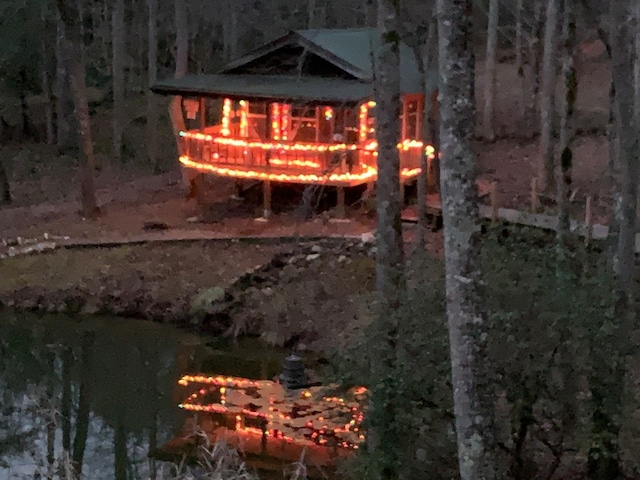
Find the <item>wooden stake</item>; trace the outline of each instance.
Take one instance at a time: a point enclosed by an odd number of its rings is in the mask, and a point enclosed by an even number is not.
[[[538,178],[534,177],[531,182],[531,210],[534,214],[535,213],[537,212],[539,208],[538,189]]]
[[[337,189],[337,217],[343,220],[346,216],[345,201],[345,188],[340,185]]]
[[[493,181],[491,185],[490,196],[491,205],[492,209],[492,216],[491,218],[492,224],[496,224],[498,220],[498,209],[497,186],[497,181]]]
[[[586,230],[585,235],[585,242],[588,246],[592,237],[593,222],[592,207],[592,197],[588,196],[586,199],[585,214],[585,226]]]
[[[270,180],[265,180],[263,183],[263,218],[268,220],[271,216],[271,185]]]

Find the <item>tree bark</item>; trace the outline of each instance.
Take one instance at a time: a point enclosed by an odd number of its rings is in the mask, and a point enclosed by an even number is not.
[[[554,143],[553,139],[554,107],[554,101],[556,82],[556,62],[558,11],[558,0],[549,0],[547,4],[544,40],[544,48],[542,74],[541,111],[540,122],[541,135],[540,140],[538,173],[539,185],[543,191],[549,191],[554,185]]]
[[[158,39],[157,33],[158,27],[158,0],[147,0],[148,20],[148,55],[147,59],[148,69],[148,76],[147,105],[147,151],[150,163],[156,171],[158,168],[158,137],[157,133],[158,129],[158,105],[156,95],[151,91],[151,87],[156,83],[157,75]]]
[[[483,301],[481,269],[481,230],[475,179],[475,157],[472,143],[475,124],[475,104],[473,98],[473,49],[472,0],[461,0],[453,3],[446,0],[438,0],[441,103],[440,107],[441,189],[444,229],[447,311],[450,344],[455,417],[460,475],[462,480],[492,479],[498,477],[498,454],[493,428],[494,422],[493,393],[491,389],[490,366],[487,360],[487,319]]]
[[[631,4],[626,0],[611,0],[613,30],[611,34],[613,80],[615,85],[618,134],[620,145],[618,152],[620,169],[621,205],[621,219],[618,243],[618,267],[617,272],[619,293],[624,296],[628,309],[632,305],[635,264],[635,242],[639,168],[638,161],[640,150],[638,140],[638,113],[635,109],[635,88],[633,75],[635,58],[634,51],[635,32],[630,29],[629,20],[632,15]]]
[[[520,79],[521,89],[521,114],[524,122],[526,123],[527,103],[527,96],[524,66],[524,58],[523,51],[524,47],[523,36],[523,23],[522,19],[523,13],[523,0],[516,0],[516,8],[515,17],[516,24],[515,57],[515,64],[518,77]]]
[[[4,160],[0,159],[0,205],[11,204],[12,198],[9,181],[9,177],[5,167]]]
[[[64,39],[64,25],[59,13],[56,12],[56,38],[55,53],[56,61],[55,94],[56,128],[56,143],[59,151],[64,151],[69,147],[71,130],[69,119],[69,99],[67,83],[68,76],[65,64]]]
[[[122,157],[122,143],[124,116],[125,98],[124,67],[125,45],[125,7],[124,0],[116,0],[113,6],[112,17],[112,70],[113,94],[112,144],[114,160],[121,161]]]
[[[576,25],[574,0],[564,0],[563,23],[563,54],[562,58],[563,86],[564,100],[563,98],[560,131],[560,160],[557,167],[557,194],[558,216],[557,242],[558,262],[559,272],[565,271],[564,259],[568,252],[566,243],[570,233],[569,201],[571,193],[573,153],[574,119],[578,85],[577,73],[573,63],[576,53]]]
[[[437,22],[434,17],[429,20],[426,45],[423,56],[419,51],[416,52],[417,62],[420,68],[421,76],[422,90],[424,95],[423,118],[421,132],[421,137],[425,146],[428,140],[433,144],[435,139],[431,137],[432,130],[431,119],[432,109],[431,94],[427,80],[427,76],[432,67],[434,55],[433,48],[437,33]],[[429,165],[426,148],[423,148],[421,152],[420,164],[421,172],[417,179],[417,193],[418,201],[417,205],[418,213],[418,248],[422,250],[425,246],[427,226],[427,206],[426,202],[427,196],[428,171]]]
[[[530,70],[530,84],[529,103],[527,107],[527,125],[533,126],[537,124],[537,118],[539,110],[538,102],[540,86],[540,68],[542,57],[542,51],[540,39],[542,35],[543,29],[542,12],[543,4],[542,0],[534,0],[534,22],[531,30],[529,47],[531,67]]]
[[[497,54],[497,44],[499,17],[499,4],[498,0],[490,0],[489,4],[487,38],[485,72],[485,100],[483,116],[483,136],[486,140],[493,141],[495,138],[494,123],[494,111],[496,84]]]
[[[398,113],[401,105],[400,101],[399,6],[396,0],[378,0],[378,26],[381,37],[380,46],[375,57],[375,78],[376,126],[378,146],[377,211],[378,230],[377,234],[376,285],[378,308],[376,319],[376,332],[380,339],[379,354],[375,355],[372,367],[376,380],[372,393],[370,446],[376,463],[376,470],[380,479],[397,480],[400,467],[397,436],[395,431],[397,412],[393,394],[396,390],[397,353],[399,318],[405,292],[404,259],[401,219],[402,200],[400,177],[400,160],[397,145],[400,140],[400,126]]]
[[[76,114],[78,119],[78,125],[80,141],[84,158],[82,173],[82,183],[81,194],[83,215],[88,218],[94,218],[99,214],[99,210],[96,196],[94,175],[95,165],[94,150],[91,129],[91,122],[88,104],[85,67],[82,61],[82,53],[78,11],[73,1],[65,0],[56,0],[56,5],[65,29],[64,42],[64,49],[66,53],[70,85],[74,101]]]

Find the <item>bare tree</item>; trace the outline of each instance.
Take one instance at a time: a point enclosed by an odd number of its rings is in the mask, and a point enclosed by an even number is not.
[[[378,222],[376,268],[376,287],[378,302],[378,310],[376,318],[376,330],[379,340],[379,353],[374,356],[372,367],[376,380],[372,393],[371,436],[371,448],[377,464],[376,470],[381,479],[394,480],[398,478],[399,465],[399,453],[395,447],[396,402],[391,397],[395,388],[389,386],[396,378],[399,317],[405,294],[404,259],[401,219],[402,200],[400,178],[400,160],[397,145],[400,140],[400,126],[398,114],[400,107],[400,71],[399,6],[396,0],[378,0],[378,27],[381,35],[380,46],[375,57],[375,84],[377,139],[378,143],[377,216]]]
[[[571,192],[573,155],[574,121],[578,83],[576,70],[574,66],[574,59],[576,52],[576,25],[574,0],[564,0],[563,23],[563,46],[562,61],[563,85],[563,97],[560,131],[560,160],[557,166],[557,194],[558,216],[557,242],[560,264],[561,268],[563,257],[566,253],[566,247],[565,243],[570,231],[569,203]]]
[[[481,231],[475,175],[475,157],[472,144],[475,122],[475,108],[473,92],[473,77],[472,0],[449,1],[437,0],[438,17],[441,102],[440,146],[442,155],[441,166],[441,191],[444,226],[447,312],[450,344],[455,417],[460,475],[462,480],[490,479],[497,478],[498,456],[493,428],[494,410],[489,366],[487,362],[487,321],[482,292],[481,257]]]
[[[88,218],[95,218],[99,213],[94,178],[95,162],[86,84],[86,75],[82,52],[82,41],[79,23],[80,19],[76,4],[73,0],[56,0],[56,4],[64,30],[63,45],[71,90],[74,100],[76,114],[78,122],[80,142],[84,158],[82,170],[82,180],[81,193],[83,215]]]
[[[541,131],[539,153],[538,178],[542,189],[546,190],[552,188],[554,181],[554,150],[553,139],[554,101],[556,82],[556,60],[558,13],[558,0],[549,0],[547,4],[544,38],[544,48],[542,72],[542,81],[540,127]]]
[[[524,67],[524,48],[523,15],[523,0],[516,0],[515,24],[515,32],[516,36],[515,43],[515,63],[517,74],[521,84],[521,116],[526,120],[527,101],[526,100],[526,85]]]
[[[157,96],[149,89],[155,84],[157,77],[158,37],[157,33],[158,27],[158,0],[147,0],[148,20],[148,50],[147,54],[148,74],[147,109],[147,151],[150,163],[155,170],[158,166],[158,137],[157,133],[158,125],[158,113]]]
[[[494,112],[496,85],[497,55],[497,45],[499,14],[499,0],[490,0],[489,4],[487,37],[486,56],[485,87],[485,100],[483,116],[483,136],[486,140],[493,141],[495,138],[494,123]]]
[[[619,291],[623,298],[627,308],[631,308],[634,288],[636,217],[639,173],[638,156],[640,152],[638,125],[638,113],[635,108],[634,62],[636,62],[634,48],[636,32],[632,31],[629,22],[633,15],[630,0],[611,0],[611,10],[613,29],[610,36],[611,42],[613,77],[615,92],[619,146],[618,152],[620,171],[620,179],[618,183],[621,189],[621,222],[619,228],[617,273],[619,280]]]
[[[116,0],[113,6],[112,17],[112,61],[113,97],[113,130],[112,135],[114,160],[121,161],[122,151],[122,142],[124,117],[125,97],[124,66],[124,60],[126,48],[125,37],[125,5],[124,0]]]
[[[8,175],[4,164],[4,160],[0,159],[0,205],[7,204],[11,203],[12,199]]]

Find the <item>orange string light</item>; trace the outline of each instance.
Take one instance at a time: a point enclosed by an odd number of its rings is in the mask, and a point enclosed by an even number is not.
[[[225,98],[223,102],[223,112],[221,132],[223,136],[230,136],[230,118],[232,102],[230,98]]]

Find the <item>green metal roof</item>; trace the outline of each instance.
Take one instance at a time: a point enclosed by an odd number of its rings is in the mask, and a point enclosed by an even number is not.
[[[152,91],[162,94],[187,95],[198,95],[216,97],[227,97],[243,99],[277,99],[306,102],[343,103],[356,103],[373,95],[372,83],[334,78],[310,77],[296,77],[276,75],[245,75],[217,74],[215,75],[190,75],[180,78],[172,78],[160,81],[152,87]]]
[[[189,95],[222,96],[263,99],[282,99],[324,102],[356,102],[373,96],[374,61],[376,52],[380,45],[380,33],[375,29],[366,28],[362,29],[320,29],[295,31],[268,43],[230,63],[218,75],[189,75],[179,79],[166,79],[155,84],[152,89],[155,93]],[[342,69],[352,80],[331,77],[309,76],[239,74],[232,72],[271,53],[292,45],[297,45]],[[408,45],[400,43],[400,66],[401,90],[402,94],[422,93],[421,76],[414,53]],[[427,75],[427,86],[429,91],[436,89],[438,84],[438,68],[432,68]]]
[[[326,29],[304,30],[295,32],[303,38],[318,47],[328,52],[332,55],[357,68],[363,74],[358,78],[371,81],[374,77],[374,59],[377,51],[380,46],[380,34],[378,30],[369,28],[361,29]],[[422,93],[420,73],[414,54],[410,47],[401,42],[400,47],[400,67],[401,89],[402,93]]]

